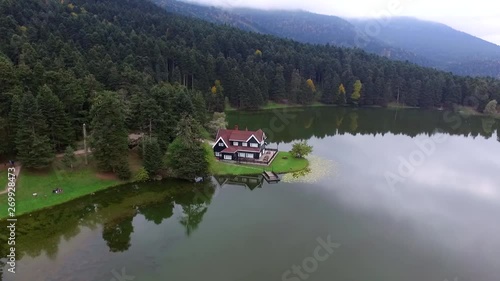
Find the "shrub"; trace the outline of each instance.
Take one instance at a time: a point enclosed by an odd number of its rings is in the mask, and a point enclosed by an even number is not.
[[[307,142],[308,141],[303,141],[301,142],[300,142],[293,144],[292,150],[289,152],[296,158],[303,158],[310,154],[312,151],[312,146],[309,146]]]
[[[497,113],[497,101],[495,100],[491,100],[486,106],[484,110],[484,113],[490,115],[496,115]]]
[[[144,167],[141,167],[135,175],[134,177],[134,181],[139,182],[144,182],[149,180],[150,178],[148,174],[148,173]]]

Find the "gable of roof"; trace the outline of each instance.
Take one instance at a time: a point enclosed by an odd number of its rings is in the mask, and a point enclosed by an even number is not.
[[[219,141],[222,140],[226,147],[226,148],[229,147],[229,137],[228,130],[223,129],[219,129],[216,136],[215,141],[215,142],[212,148],[216,146]]]

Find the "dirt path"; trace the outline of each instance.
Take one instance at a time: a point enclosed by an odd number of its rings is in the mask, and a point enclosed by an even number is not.
[[[76,156],[85,154],[85,150],[83,149],[79,150],[77,150],[74,152],[74,156],[75,154]],[[64,153],[60,153],[62,154],[58,154],[57,153],[56,158],[62,158],[64,157]],[[88,154],[92,154],[91,153],[90,149],[86,150],[88,151]]]
[[[16,189],[17,187],[17,180],[22,166],[18,164],[14,167],[15,169],[15,178],[14,182],[16,183]],[[0,195],[7,193],[9,187],[8,182],[4,190],[0,192]]]

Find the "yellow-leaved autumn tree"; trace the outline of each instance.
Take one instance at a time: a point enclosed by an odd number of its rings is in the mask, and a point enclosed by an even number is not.
[[[308,87],[309,87],[314,94],[316,91],[315,85],[312,79],[308,79],[306,82]]]
[[[360,80],[356,80],[354,84],[354,90],[351,96],[351,99],[355,102],[359,101],[359,100],[361,97],[362,84]]]
[[[334,103],[342,105],[346,103],[346,92],[345,88],[343,84],[340,84],[339,88],[336,95]]]
[[[262,56],[262,51],[258,49],[255,51],[255,55],[258,56]]]
[[[221,81],[216,79],[214,87],[213,85],[211,89],[212,94],[214,94],[214,95],[218,93],[218,92],[222,92]]]

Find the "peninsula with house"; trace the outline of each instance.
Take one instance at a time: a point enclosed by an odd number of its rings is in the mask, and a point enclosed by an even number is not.
[[[220,129],[217,134],[215,142],[213,146],[214,155],[217,159],[227,161],[232,161],[240,163],[245,162],[260,165],[269,165],[278,154],[278,150],[267,148],[266,137],[265,133],[260,129],[256,131],[240,130],[237,125],[233,130],[224,129]]]
[[[210,153],[215,160],[211,165],[213,175],[261,175],[268,181],[279,181],[277,174],[289,173],[305,170],[308,166],[308,160],[302,157],[296,157],[291,152],[280,151],[274,148],[270,148],[265,132],[261,129],[253,130],[246,129],[242,130],[237,125],[232,129],[219,129],[212,145]]]

